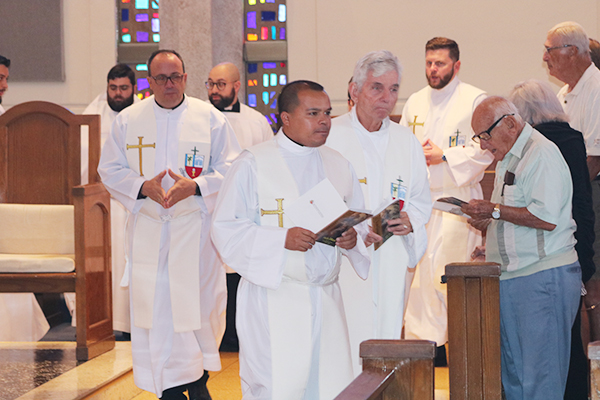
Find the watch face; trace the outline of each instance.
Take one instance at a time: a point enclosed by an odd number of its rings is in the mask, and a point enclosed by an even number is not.
[[[499,219],[500,217],[500,213],[499,209],[494,209],[492,213],[492,217],[495,219]]]

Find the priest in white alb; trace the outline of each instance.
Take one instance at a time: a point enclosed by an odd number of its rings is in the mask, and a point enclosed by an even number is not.
[[[346,268],[342,268],[340,284],[345,301],[345,307],[348,320],[355,374],[359,375],[359,343],[368,339],[400,339],[403,324],[404,310],[415,266],[424,253],[427,243],[425,227],[431,212],[431,202],[425,160],[420,144],[409,130],[391,121],[389,117],[396,103],[401,77],[401,67],[397,58],[388,51],[377,51],[366,54],[356,65],[349,90],[355,105],[350,112],[334,119],[327,145],[338,151],[352,163],[364,195],[367,208],[372,210],[397,198],[405,202],[399,218],[390,221],[390,230],[394,235],[372,254],[371,274],[366,282],[359,279]]]
[[[164,399],[181,399],[184,391],[188,391],[190,399],[210,399],[206,385],[208,377],[206,370],[216,371],[221,368],[218,350],[224,327],[224,315],[226,300],[225,273],[209,235],[211,213],[224,176],[233,160],[239,153],[239,146],[231,127],[222,114],[207,103],[184,94],[187,77],[181,57],[173,50],[158,50],[148,60],[148,80],[154,95],[126,109],[118,115],[101,155],[99,170],[103,182],[112,195],[130,211],[127,227],[127,268],[124,279],[129,283],[132,315],[131,330],[134,381],[137,386]]]
[[[284,87],[278,100],[282,128],[273,139],[248,149],[234,162],[222,186],[213,218],[212,237],[224,261],[242,276],[238,292],[237,327],[240,345],[240,375],[242,382],[243,399],[306,400],[332,399],[353,380],[347,328],[338,280],[342,253],[351,260],[357,280],[367,278],[370,257],[363,241],[369,234],[364,224],[346,230],[333,247],[316,241],[315,233],[302,227],[302,217],[292,220],[291,208],[308,192],[310,197],[315,186],[325,184],[333,187],[331,192],[350,208],[364,208],[363,197],[351,164],[338,153],[325,146],[331,123],[329,98],[321,85],[308,81],[295,81]],[[318,203],[307,202],[318,208]]]
[[[488,165],[492,162],[493,156],[488,151],[480,149],[472,140],[471,116],[475,108],[486,96],[485,91],[460,81],[457,75],[461,66],[458,44],[449,38],[435,37],[426,43],[426,74],[428,86],[410,96],[403,110],[400,124],[410,128],[422,145],[428,167],[432,202],[441,197],[456,197],[466,202],[483,198],[480,182]],[[442,347],[447,341],[447,302],[446,285],[440,282],[447,263],[470,261],[474,247],[481,244],[481,233],[467,223],[467,218],[434,209],[427,225],[428,245],[427,250],[417,268],[411,290],[405,317],[405,339],[433,340]]]

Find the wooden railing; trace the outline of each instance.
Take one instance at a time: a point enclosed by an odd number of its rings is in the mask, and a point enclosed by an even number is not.
[[[407,340],[369,340],[361,343],[360,348],[360,354],[363,361],[363,372],[341,393],[337,396],[335,400],[389,400],[393,399],[416,400],[434,400],[434,371],[435,343],[429,341]]]
[[[448,303],[449,372],[450,397],[452,400],[501,399],[500,321],[499,306],[499,286],[500,266],[494,263],[453,263],[446,266],[444,281],[447,283]]]

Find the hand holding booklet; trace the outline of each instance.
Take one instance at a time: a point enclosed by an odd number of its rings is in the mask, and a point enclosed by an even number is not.
[[[455,197],[441,197],[436,200],[433,205],[433,208],[442,211],[448,212],[456,215],[463,216],[470,218],[467,214],[464,214],[461,210],[461,206],[468,204],[468,203]]]
[[[374,244],[374,249],[376,250],[384,244],[393,234],[388,228],[395,225],[388,225],[389,221],[400,218],[400,211],[402,210],[404,202],[402,199],[396,199],[390,203],[378,208],[373,214],[372,221],[372,228],[375,233],[381,236],[383,240]]]
[[[365,220],[372,215],[366,210],[350,210],[330,181],[326,178],[318,184],[296,200],[285,209],[285,213],[292,221],[295,225],[311,231],[317,233],[317,241],[331,246],[335,246],[336,239],[342,235],[346,230]]]

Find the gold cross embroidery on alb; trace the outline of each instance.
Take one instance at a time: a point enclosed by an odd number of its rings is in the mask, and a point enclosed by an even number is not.
[[[283,227],[283,215],[284,213],[282,205],[283,198],[277,198],[279,199],[275,199],[277,203],[277,210],[266,210],[260,209],[261,213],[260,216],[267,215],[278,215],[278,221],[279,227]]]
[[[127,150],[132,149],[139,149],[139,166],[140,176],[144,176],[142,169],[142,149],[145,148],[155,148],[155,143],[151,144],[142,144],[143,136],[137,138],[139,139],[139,145],[131,145],[127,144],[126,147]]]
[[[414,117],[414,122],[408,122],[408,126],[411,127],[412,125],[413,134],[416,134],[416,126],[424,126],[424,122],[418,123],[417,124],[417,120],[418,116],[416,114]]]

